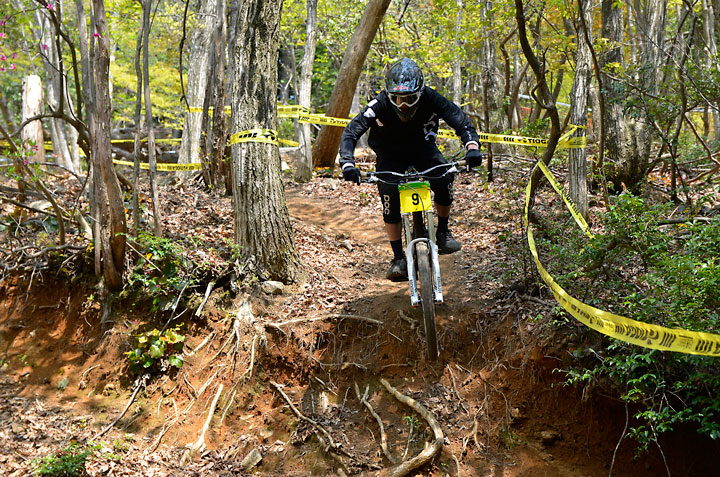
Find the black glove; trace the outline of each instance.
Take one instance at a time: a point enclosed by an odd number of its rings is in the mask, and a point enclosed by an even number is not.
[[[486,155],[482,153],[477,149],[471,149],[466,152],[465,158],[467,166],[469,170],[482,166],[483,160]]]
[[[343,176],[345,181],[349,181],[358,184],[360,183],[361,174],[359,168],[355,167],[354,163],[346,163],[346,166],[342,170]]]

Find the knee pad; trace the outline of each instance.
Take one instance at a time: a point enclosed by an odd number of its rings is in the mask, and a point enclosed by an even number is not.
[[[397,185],[378,183],[378,191],[380,196],[382,207],[383,221],[386,223],[397,223],[401,221],[400,206],[399,194]]]
[[[442,206],[447,206],[451,205],[454,199],[453,186],[454,178],[454,174],[451,174],[440,179],[430,180],[430,185],[434,195],[434,202]]]

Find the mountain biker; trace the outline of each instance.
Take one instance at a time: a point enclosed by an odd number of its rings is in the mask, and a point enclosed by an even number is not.
[[[472,168],[482,165],[482,155],[479,150],[478,135],[468,117],[461,109],[424,83],[424,76],[418,65],[411,59],[403,58],[390,66],[385,76],[385,88],[347,125],[342,134],[340,149],[340,166],[345,180],[359,183],[361,175],[355,164],[354,151],[358,139],[369,129],[369,145],[377,155],[376,170],[404,173],[412,166],[419,171],[447,162],[435,143],[440,118],[453,128],[465,147],[468,166]],[[383,205],[383,219],[394,257],[385,277],[393,281],[407,280],[407,266],[401,238],[401,220],[398,186],[378,183],[378,189]],[[453,174],[429,181],[434,195],[434,202],[438,218],[436,241],[440,255],[453,253],[461,250],[461,246],[447,227],[453,198]]]

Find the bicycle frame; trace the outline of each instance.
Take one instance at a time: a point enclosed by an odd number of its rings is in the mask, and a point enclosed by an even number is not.
[[[360,176],[366,178],[368,182],[377,182],[396,185],[400,196],[400,208],[406,246],[405,251],[411,303],[413,307],[422,307],[428,358],[433,362],[439,355],[435,315],[435,304],[443,302],[439,257],[432,210],[431,190],[428,180],[434,177],[429,173],[439,168],[447,168],[443,175],[458,171],[455,165],[465,165],[463,161],[434,166],[424,172],[398,173],[390,171],[370,173],[365,173]],[[395,181],[382,180],[377,176],[381,174],[390,175]],[[427,224],[427,237],[423,236],[425,231],[423,224]]]

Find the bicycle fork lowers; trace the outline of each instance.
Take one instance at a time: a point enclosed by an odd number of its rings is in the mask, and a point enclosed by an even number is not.
[[[429,263],[432,274],[433,289],[433,300],[435,304],[443,303],[443,297],[442,290],[438,248],[435,242],[435,236],[434,223],[431,210],[422,212],[402,213],[407,246],[406,250],[407,268],[409,283],[411,305],[414,307],[420,306],[421,302],[420,295],[418,289],[418,268],[415,263],[418,256],[427,252],[421,251],[419,255],[416,249],[419,244],[425,244],[420,247],[425,247],[429,254]],[[411,214],[415,215],[414,220],[414,224],[427,224],[427,233],[428,237],[420,237],[420,226],[415,234],[415,238],[413,240],[413,234],[411,230],[409,217]]]

